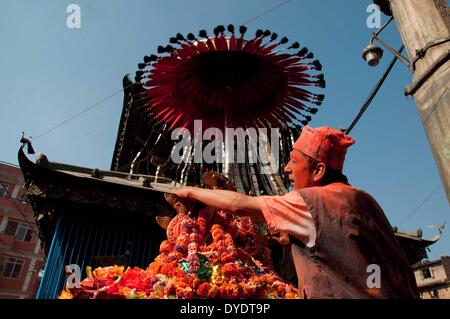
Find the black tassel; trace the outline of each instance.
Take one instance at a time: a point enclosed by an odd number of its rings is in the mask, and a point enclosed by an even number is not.
[[[298,49],[300,46],[299,42],[296,42],[292,43],[292,45],[288,48],[293,49]]]
[[[227,30],[231,33],[234,34],[234,29],[235,31],[234,26],[235,25],[230,24],[227,26]]]
[[[181,41],[185,41],[185,40],[184,36],[180,33],[177,33],[176,38],[177,40]]]
[[[215,27],[213,30],[214,35],[217,37],[219,34],[218,27]]]
[[[240,26],[239,31],[241,35],[244,35],[247,30],[247,27],[243,26]]]
[[[309,107],[308,112],[312,114],[316,114],[318,110],[317,108],[310,108]]]
[[[224,33],[225,31],[225,27],[223,25],[219,25],[218,27],[217,25],[217,29],[219,33]]]
[[[283,37],[280,41],[281,44],[284,44],[288,42],[290,40],[286,37]]]
[[[144,63],[139,63],[138,66],[139,69],[141,70],[145,68],[146,66],[146,64]]]
[[[165,48],[164,47],[160,45],[159,47],[158,45],[157,52],[160,53],[164,53],[165,52]]]
[[[175,44],[179,43],[179,42],[175,37],[171,37],[169,40],[170,43]]]
[[[187,36],[187,39],[191,41],[194,41],[195,39],[195,37],[193,33],[189,33]]]
[[[325,97],[325,95],[323,94],[317,94],[319,95],[315,95],[315,98],[320,101],[323,101]]]
[[[199,32],[199,36],[205,38],[207,37],[207,33],[206,30],[200,30]]]
[[[31,142],[29,143],[27,143],[27,153],[30,154],[35,154],[35,152],[32,146]]]
[[[265,38],[266,37],[268,36],[271,35],[271,31],[269,30],[265,30],[263,34]]]
[[[326,87],[326,83],[325,80],[319,80],[316,82],[320,88],[324,88]]]
[[[255,34],[256,37],[259,37],[263,35],[264,34],[263,30],[259,29],[258,29]]]
[[[138,75],[135,76],[135,81],[138,82],[140,82],[142,79],[142,77]]]
[[[319,74],[314,76],[316,77],[316,78],[320,80],[324,80],[324,74]]]
[[[314,65],[316,70],[320,71],[322,70],[322,66],[320,62],[318,61],[320,60],[314,60],[312,63],[312,65]]]
[[[305,58],[310,59],[314,58],[314,54],[311,52],[309,52],[305,57]]]
[[[277,40],[275,39],[279,36],[278,35],[277,33],[272,33],[271,38],[270,42],[271,41]]]
[[[168,45],[165,47],[165,51],[169,53],[173,51],[174,49],[174,47],[170,45]]]
[[[305,47],[303,47],[296,55],[300,57],[302,57],[306,55],[308,53],[308,49]]]

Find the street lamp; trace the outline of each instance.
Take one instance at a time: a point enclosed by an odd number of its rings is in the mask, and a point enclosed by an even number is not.
[[[378,65],[383,55],[383,49],[378,46],[374,43],[375,38],[384,48],[388,50],[398,58],[412,71],[412,65],[410,61],[400,53],[391,47],[387,44],[378,36],[388,25],[393,19],[393,17],[391,17],[378,31],[373,34],[370,40],[369,44],[363,51],[362,57],[366,61],[368,65],[373,67]]]
[[[383,50],[379,47],[376,45],[372,43],[371,43],[364,49],[363,54],[363,58],[368,64],[368,65],[373,67],[379,64],[379,62],[383,55]]]

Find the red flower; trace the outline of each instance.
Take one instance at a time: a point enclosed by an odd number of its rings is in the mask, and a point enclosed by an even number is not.
[[[200,285],[197,290],[197,295],[202,298],[206,298],[208,295],[209,291],[211,287],[211,285],[207,282],[205,282]]]
[[[168,240],[164,240],[160,245],[160,253],[170,253],[173,249],[173,244]]]

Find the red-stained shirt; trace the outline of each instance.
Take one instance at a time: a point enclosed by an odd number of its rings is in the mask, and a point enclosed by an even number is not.
[[[271,234],[282,232],[284,232],[299,239],[308,247],[312,247],[315,245],[316,237],[316,230],[312,215],[299,192],[291,192],[281,196],[262,196],[258,197],[261,204],[261,209]]]
[[[325,186],[305,188],[282,196],[264,196],[259,198],[263,215],[271,233],[284,232],[290,234],[290,248],[297,274],[299,289],[303,298],[417,298],[418,294],[414,276],[405,254],[380,206],[368,193],[343,183],[333,183]],[[372,280],[370,268],[377,265],[375,285]]]

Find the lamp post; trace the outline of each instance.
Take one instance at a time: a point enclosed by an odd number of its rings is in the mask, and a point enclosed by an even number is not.
[[[379,5],[384,13],[393,16],[410,58],[413,75],[413,83],[405,88],[405,95],[413,95],[436,163],[446,192],[447,198],[450,204],[450,31],[439,11],[434,0],[373,0],[375,4]]]

